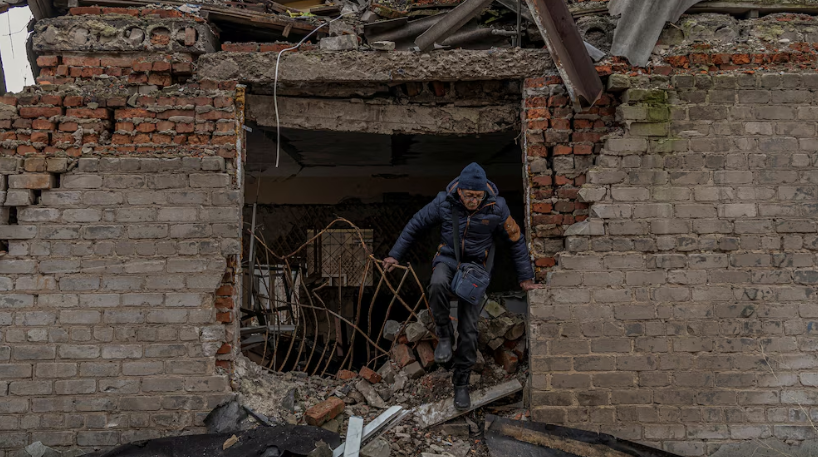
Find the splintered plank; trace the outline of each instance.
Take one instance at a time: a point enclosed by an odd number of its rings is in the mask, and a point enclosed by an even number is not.
[[[457,410],[454,406],[453,398],[450,398],[422,405],[415,408],[414,413],[419,420],[422,428],[427,428],[434,425],[445,422],[478,408],[491,403],[499,399],[521,391],[523,387],[517,379],[513,379],[504,383],[492,387],[479,390],[471,393],[472,404],[470,409],[462,411]]]

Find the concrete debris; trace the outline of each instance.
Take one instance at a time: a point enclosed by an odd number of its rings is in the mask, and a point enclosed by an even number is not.
[[[384,330],[383,337],[388,340],[393,341],[397,338],[398,335],[401,330],[401,325],[399,322],[392,320],[387,320],[384,326]]]
[[[370,46],[373,50],[382,51],[394,51],[396,46],[394,42],[390,41],[376,41],[371,43],[370,42]]]
[[[515,324],[514,320],[507,316],[502,316],[491,321],[489,327],[489,331],[493,338],[503,338],[506,334]]]
[[[29,457],[59,457],[61,454],[61,452],[44,445],[41,441],[37,441],[25,447],[25,451]]]
[[[397,371],[392,362],[388,361],[381,366],[381,367],[377,372],[388,385],[394,383]]]
[[[319,43],[319,48],[323,51],[339,51],[358,50],[358,38],[354,35],[343,35],[341,36],[322,38]]]
[[[307,457],[332,457],[332,451],[328,444],[320,440],[316,445],[315,449],[309,453]]]
[[[406,326],[405,330],[405,334],[409,343],[414,343],[424,338],[428,333],[426,327],[423,323],[419,322],[414,322]]]
[[[374,440],[362,448],[360,454],[361,457],[389,457],[391,454],[391,448],[385,440],[379,438]]]
[[[407,375],[409,379],[417,379],[421,377],[426,374],[422,366],[416,361],[404,367],[403,372]]]
[[[233,433],[241,430],[250,428],[252,426],[245,421],[248,416],[248,412],[243,408],[239,402],[234,399],[220,405],[213,409],[204,420],[208,433],[218,434],[223,433]]]
[[[375,390],[372,384],[367,381],[363,379],[359,381],[355,386],[358,392],[360,392],[364,397],[367,403],[371,406],[382,409],[387,407],[384,401],[378,394]]]
[[[500,304],[500,303],[495,300],[488,300],[484,308],[487,313],[493,318],[498,318],[507,311]]]

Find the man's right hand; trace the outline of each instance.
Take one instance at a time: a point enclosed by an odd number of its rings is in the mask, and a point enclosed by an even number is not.
[[[385,272],[389,272],[393,270],[396,265],[400,264],[398,260],[392,257],[388,257],[383,260],[383,263]]]

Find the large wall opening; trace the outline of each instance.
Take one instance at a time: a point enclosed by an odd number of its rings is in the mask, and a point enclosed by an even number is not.
[[[522,223],[524,216],[522,154],[516,131],[471,135],[387,134],[306,130],[282,127],[279,164],[276,168],[276,129],[253,125],[247,141],[244,225],[251,228],[255,206],[254,278],[249,267],[250,243],[245,241],[244,323],[242,351],[257,362],[280,371],[301,370],[313,373],[334,374],[339,368],[358,368],[376,356],[367,340],[359,335],[353,342],[354,324],[388,349],[390,344],[378,331],[387,319],[402,322],[411,315],[380,282],[377,266],[364,270],[368,251],[378,260],[385,258],[407,222],[471,162],[479,162],[507,200],[513,217]],[[403,261],[411,264],[415,274],[404,280],[402,270],[385,275],[394,289],[401,285],[398,298],[412,307],[418,302],[431,274],[431,263],[441,239],[438,226],[424,233]],[[491,292],[518,290],[516,274],[507,249],[499,244]],[[289,307],[296,300],[316,306],[298,314]],[[323,307],[334,311],[349,322],[321,313]],[[297,251],[283,266],[280,257]],[[332,224],[327,231],[305,246],[315,236]],[[345,222],[337,222],[340,217],[352,223],[360,232]]]

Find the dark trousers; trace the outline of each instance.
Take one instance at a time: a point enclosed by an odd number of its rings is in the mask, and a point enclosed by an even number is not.
[[[477,358],[478,330],[477,326],[480,310],[479,305],[472,305],[459,299],[458,306],[457,326],[458,336],[457,347],[453,357],[453,382],[457,385],[466,385],[472,368],[476,362]],[[434,269],[429,286],[428,291],[430,305],[435,322],[438,327],[448,326],[450,322],[450,309],[451,283],[454,271],[451,267],[443,263],[438,263]]]

